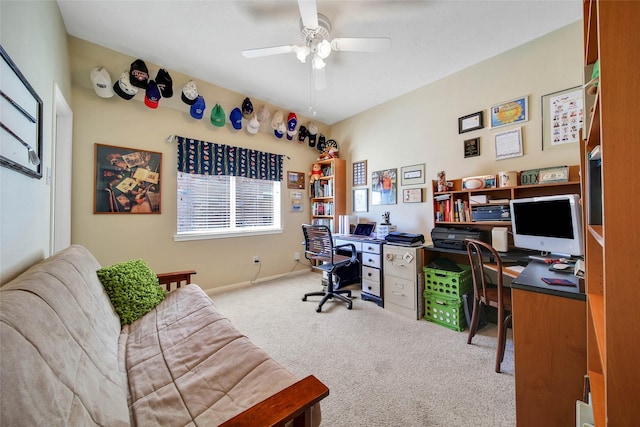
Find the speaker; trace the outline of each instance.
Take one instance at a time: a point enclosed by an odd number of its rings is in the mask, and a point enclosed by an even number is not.
[[[499,252],[504,252],[508,251],[508,229],[505,227],[493,227],[492,230],[492,247]]]

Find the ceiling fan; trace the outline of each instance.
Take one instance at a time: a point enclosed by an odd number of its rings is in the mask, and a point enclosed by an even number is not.
[[[254,58],[294,52],[301,63],[305,63],[310,56],[311,69],[314,75],[315,89],[322,89],[326,88],[326,79],[324,69],[326,65],[325,59],[334,51],[371,52],[382,52],[388,50],[391,44],[391,39],[384,37],[360,38],[336,38],[329,40],[331,29],[331,23],[327,17],[317,12],[316,0],[298,0],[298,4],[301,18],[300,23],[301,35],[304,45],[284,45],[243,50],[242,55],[247,58]]]

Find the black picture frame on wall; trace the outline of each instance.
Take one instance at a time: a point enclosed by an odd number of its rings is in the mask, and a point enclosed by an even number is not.
[[[469,139],[464,141],[464,158],[474,157],[480,155],[480,139],[478,136],[477,138]]]
[[[483,128],[484,127],[483,118],[483,110],[475,113],[464,116],[459,118],[458,121],[459,134]]]
[[[0,64],[2,77],[0,81],[0,131],[2,135],[2,143],[0,147],[0,165],[36,179],[42,179],[42,120],[43,102],[1,45],[0,52],[2,59]]]

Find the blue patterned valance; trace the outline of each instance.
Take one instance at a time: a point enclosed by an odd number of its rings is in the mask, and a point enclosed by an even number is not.
[[[282,181],[283,177],[282,168],[283,155],[263,152],[255,150],[219,144],[177,136],[178,154],[178,171],[191,174],[214,175],[226,175],[273,181]]]

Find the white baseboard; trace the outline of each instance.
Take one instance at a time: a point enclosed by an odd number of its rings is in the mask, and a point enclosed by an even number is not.
[[[211,297],[211,296],[233,290],[251,286],[256,284],[278,279],[285,277],[299,275],[308,273],[311,269],[303,269],[301,270],[297,270],[292,272],[275,275],[258,279],[254,281],[246,281],[238,283],[207,289],[205,291],[206,294]]]

